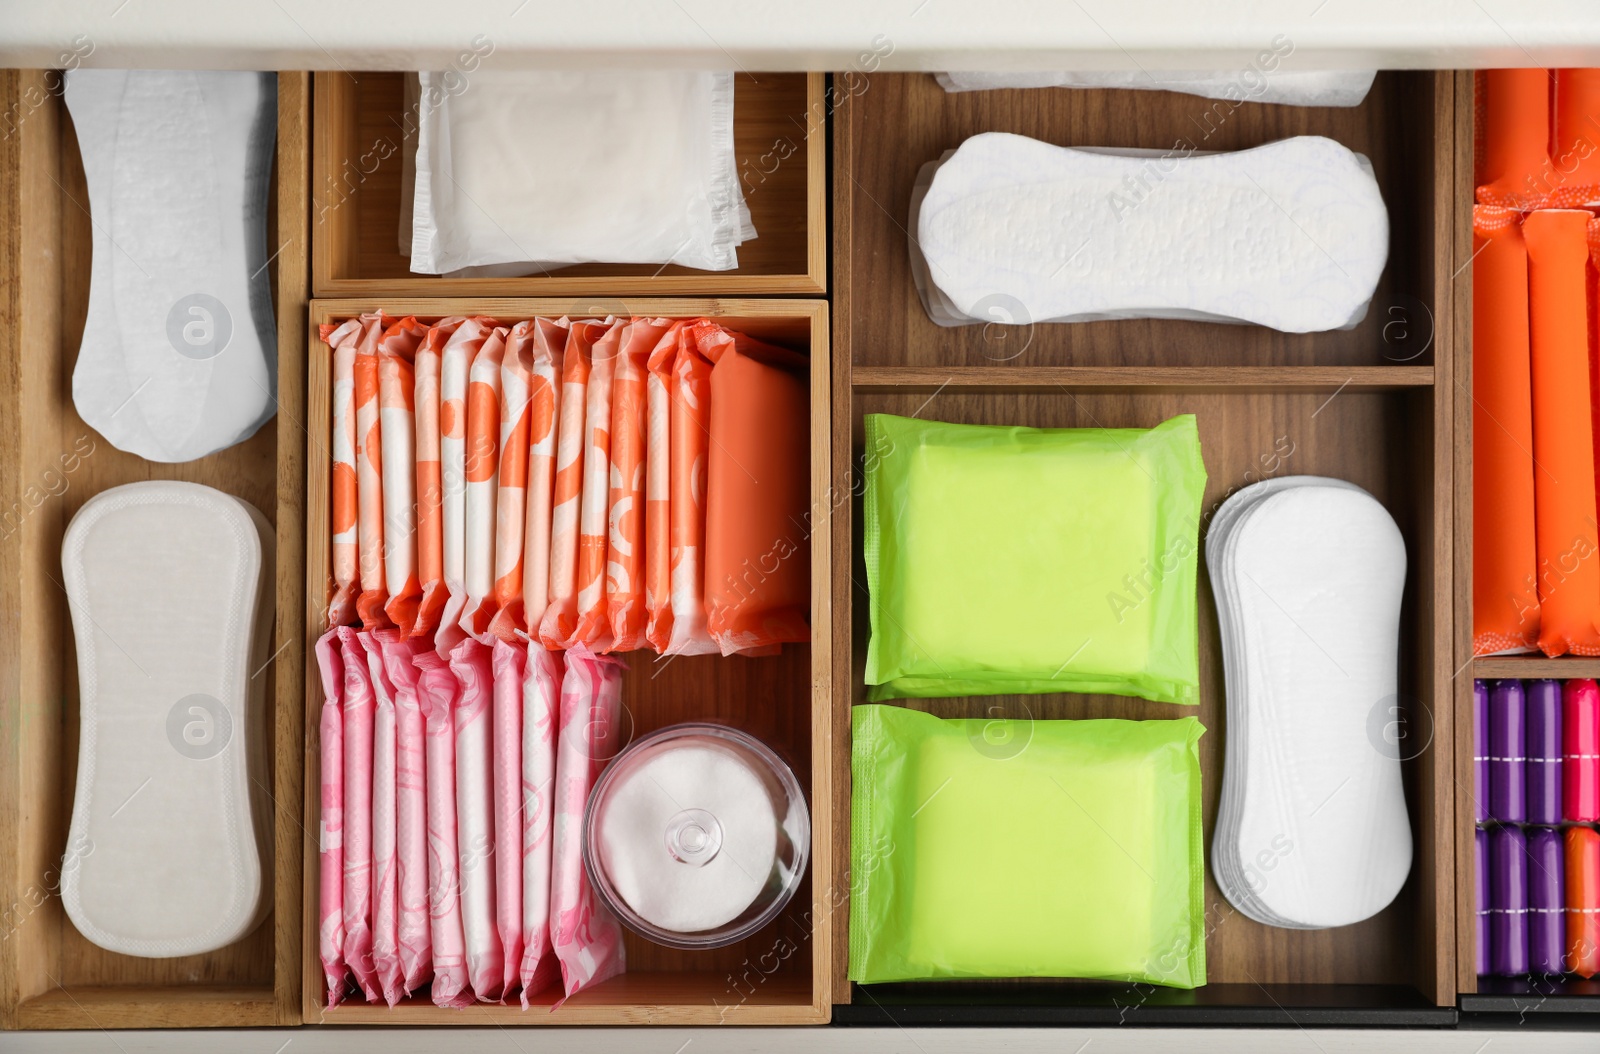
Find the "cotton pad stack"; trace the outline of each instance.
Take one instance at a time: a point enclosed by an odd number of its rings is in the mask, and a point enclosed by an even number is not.
[[[1233,153],[1200,154],[1191,148],[1160,152],[1061,147],[1013,134],[993,132],[970,137],[957,150],[924,167],[912,194],[909,224],[913,276],[931,320],[945,326],[1132,318],[1176,318],[1253,323],[1295,333],[1348,328],[1361,321],[1386,263],[1389,235],[1385,205],[1368,160],[1331,139],[1304,135]]]
[[[1211,525],[1206,559],[1217,601],[1225,667],[1227,722],[1225,775],[1213,846],[1213,872],[1224,895],[1244,914],[1267,925],[1307,929],[1343,926],[1369,918],[1390,903],[1406,880],[1413,853],[1397,746],[1383,734],[1397,708],[1398,627],[1406,564],[1404,542],[1391,516],[1372,496],[1349,482],[1313,477],[1285,477],[1244,488],[1222,505]]]
[[[657,71],[547,72],[479,69],[469,76],[425,71],[418,76],[414,152],[406,173],[415,200],[401,222],[401,247],[417,273],[530,274],[581,262],[672,264],[716,272],[737,267],[737,246],[757,236],[742,194],[734,148],[734,82],[732,73]]]

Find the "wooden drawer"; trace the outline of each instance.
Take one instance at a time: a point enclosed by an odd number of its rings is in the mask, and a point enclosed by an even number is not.
[[[845,979],[847,933],[840,931],[834,959],[836,1020],[903,1023],[1447,1023],[1453,1019],[1457,979],[1455,840],[1456,678],[1452,535],[1456,391],[1452,315],[1460,175],[1456,163],[1457,100],[1452,73],[1383,73],[1361,107],[1340,110],[1232,104],[1167,93],[1042,90],[946,94],[929,75],[880,75],[835,116],[835,491],[859,486],[863,414],[885,412],[958,422],[1056,427],[1148,427],[1181,412],[1197,414],[1208,477],[1205,519],[1232,490],[1274,475],[1321,474],[1348,479],[1370,490],[1393,513],[1408,546],[1400,680],[1403,774],[1416,849],[1412,875],[1392,906],[1362,924],[1330,930],[1300,931],[1263,927],[1234,910],[1206,874],[1207,986],[1191,993],[1130,984],[1053,981],[854,986]],[[940,328],[927,319],[911,280],[906,232],[910,192],[919,168],[978,132],[998,129],[1066,145],[1235,150],[1298,134],[1325,134],[1370,157],[1392,219],[1390,259],[1367,319],[1350,331],[1290,336],[1258,327],[1161,320]],[[848,870],[849,707],[861,702],[867,616],[857,507],[834,518],[835,722],[835,879],[844,887]],[[1209,582],[1202,567],[1200,611],[1202,758],[1207,856],[1221,787],[1225,717],[1220,646]],[[1027,696],[1031,714],[1048,718],[1167,718],[1196,711],[1114,696]],[[947,718],[1021,711],[1022,698],[908,701]]]
[[[21,118],[0,143],[0,209],[5,225],[0,341],[5,341],[0,391],[0,507],[10,512],[0,550],[4,694],[0,704],[0,883],[6,913],[0,951],[0,1021],[12,1028],[216,1027],[296,1023],[300,1016],[301,857],[309,840],[301,826],[303,612],[305,326],[310,95],[308,74],[280,74],[275,216],[269,218],[279,355],[279,414],[248,441],[206,458],[180,465],[157,464],[118,450],[81,420],[72,405],[71,378],[87,310],[92,229],[82,165],[56,73],[0,71],[0,109]],[[259,675],[268,679],[274,856],[272,913],[249,936],[217,952],[174,960],[119,956],[88,943],[65,917],[57,892],[72,803],[78,750],[76,653],[61,576],[60,552],[64,528],[86,500],[106,488],[145,479],[177,479],[207,484],[249,501],[276,526],[277,610],[273,659]]]
[[[826,291],[825,100],[822,74],[741,73],[735,77],[735,142],[740,180],[758,237],[738,248],[739,268],[728,272],[698,271],[674,265],[585,264],[523,278],[449,278],[412,274],[396,243],[400,213],[401,143],[405,114],[402,73],[316,73],[312,195],[312,281],[315,295],[324,297],[447,296],[694,296],[780,294],[820,295]]]
[[[708,951],[676,951],[626,933],[628,973],[581,992],[551,1012],[554,993],[542,993],[526,1013],[517,1005],[479,1005],[466,1011],[437,1008],[425,998],[410,999],[393,1008],[349,1001],[330,1011],[323,1006],[323,976],[318,954],[318,858],[313,850],[305,855],[301,970],[305,1021],[319,1024],[542,1025],[601,1024],[791,1024],[827,1022],[831,1010],[834,936],[846,917],[833,909],[827,877],[833,873],[833,699],[830,615],[830,539],[826,524],[831,476],[829,335],[825,302],[808,300],[635,299],[611,303],[617,315],[716,318],[737,331],[808,354],[811,364],[812,644],[785,646],[779,656],[759,658],[706,656],[661,658],[643,651],[622,656],[630,668],[623,678],[624,727],[634,737],[681,721],[708,720],[733,724],[771,745],[792,763],[812,810],[812,845],[808,876],[780,917],[756,934],[730,946]],[[304,648],[308,651],[323,630],[326,602],[332,594],[329,515],[331,430],[331,352],[314,336],[308,340],[309,392],[306,421],[312,440],[307,476]],[[312,300],[309,329],[381,308],[398,316],[488,315],[502,320],[586,314],[592,301],[541,299]],[[306,830],[316,830],[320,754],[316,741],[323,694],[314,662],[306,663],[303,723],[307,733],[303,787]]]

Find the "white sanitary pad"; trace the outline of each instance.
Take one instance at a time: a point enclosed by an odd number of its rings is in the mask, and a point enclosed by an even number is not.
[[[1099,88],[1170,91],[1233,102],[1255,102],[1310,106],[1351,107],[1361,104],[1376,77],[1376,71],[1261,71],[1255,69],[1230,71],[1056,71],[1013,73],[949,72],[934,75],[946,92],[1057,87],[1070,88]]]
[[[73,400],[79,415],[118,448],[161,463],[198,459],[251,437],[276,411],[277,353],[269,282],[266,220],[276,122],[276,82],[273,73],[83,70],[67,73],[64,95],[75,126],[87,181],[93,246],[88,312],[73,377]]]
[[[90,499],[70,522],[63,544],[62,563],[78,659],[80,742],[75,794],[61,894],[68,917],[88,940],[115,953],[149,957],[187,956],[221,948],[250,933],[269,909],[272,848],[265,754],[265,673],[273,624],[272,527],[253,506],[207,486],[173,481],[150,481],[113,488]]]
[[[586,262],[678,264],[707,271],[737,267],[736,245],[756,237],[740,187],[733,137],[734,75],[704,72],[544,72],[479,70],[464,79],[426,71],[420,74],[410,269],[417,273],[519,274]]]
[[[1083,321],[1124,318],[1177,318],[1256,323],[1289,333],[1351,328],[1363,318],[1386,262],[1389,238],[1385,206],[1367,159],[1324,137],[1296,137],[1233,153],[1189,154],[1059,147],[1009,133],[983,133],[923,169],[912,195],[909,226],[913,276],[931,319],[940,325]]]
[[[1212,855],[1213,873],[1223,894],[1245,915],[1265,924],[1294,928],[1323,928],[1352,924],[1378,913],[1394,899],[1409,873],[1413,851],[1397,746],[1385,733],[1397,707],[1398,624],[1407,562],[1403,539],[1389,514],[1370,494],[1342,480],[1288,476],[1246,487],[1227,501],[1211,521],[1206,561],[1216,595],[1223,646],[1227,707],[1226,762]]]

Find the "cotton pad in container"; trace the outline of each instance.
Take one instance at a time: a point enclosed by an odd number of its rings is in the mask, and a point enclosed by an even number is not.
[[[1211,523],[1206,559],[1217,603],[1224,662],[1227,722],[1224,778],[1211,861],[1220,890],[1241,913],[1267,925],[1311,929],[1350,925],[1380,912],[1396,897],[1409,872],[1414,851],[1401,781],[1400,752],[1389,731],[1401,706],[1398,683],[1399,618],[1406,570],[1405,543],[1391,516],[1372,495],[1345,481],[1303,476],[1270,480],[1244,488],[1222,505]]]
[[[612,763],[595,786],[585,816],[584,859],[594,887],[626,927],[659,944],[690,949],[719,947],[736,942],[766,926],[788,904],[805,872],[810,846],[810,818],[801,788],[789,766],[762,742],[738,730],[715,724],[682,724],[663,729],[637,740]]]
[[[178,481],[146,481],[109,489],[86,502],[69,524],[62,546],[62,568],[78,662],[79,759],[61,891],[65,912],[82,935],[102,949],[137,957],[177,957],[214,951],[246,936],[270,907],[271,841],[265,746],[264,677],[254,676],[267,661],[273,622],[273,534],[267,519],[246,502],[205,486]]]
[[[1361,321],[1386,263],[1390,231],[1383,199],[1368,160],[1327,137],[1299,136],[1232,153],[1202,153],[1183,143],[1167,151],[1062,147],[1005,132],[979,133],[922,171],[913,189],[908,230],[914,281],[931,320],[943,326],[1161,318],[1252,323],[1294,333],[1350,328]]]

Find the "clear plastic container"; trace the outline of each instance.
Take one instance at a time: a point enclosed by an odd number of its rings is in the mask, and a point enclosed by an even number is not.
[[[739,940],[767,926],[789,902],[805,872],[810,846],[810,817],[801,789],[790,767],[764,743],[736,729],[707,722],[675,725],[640,738],[610,763],[592,790],[584,822],[584,860],[593,887],[626,927],[656,943],[686,949],[716,948]]]

